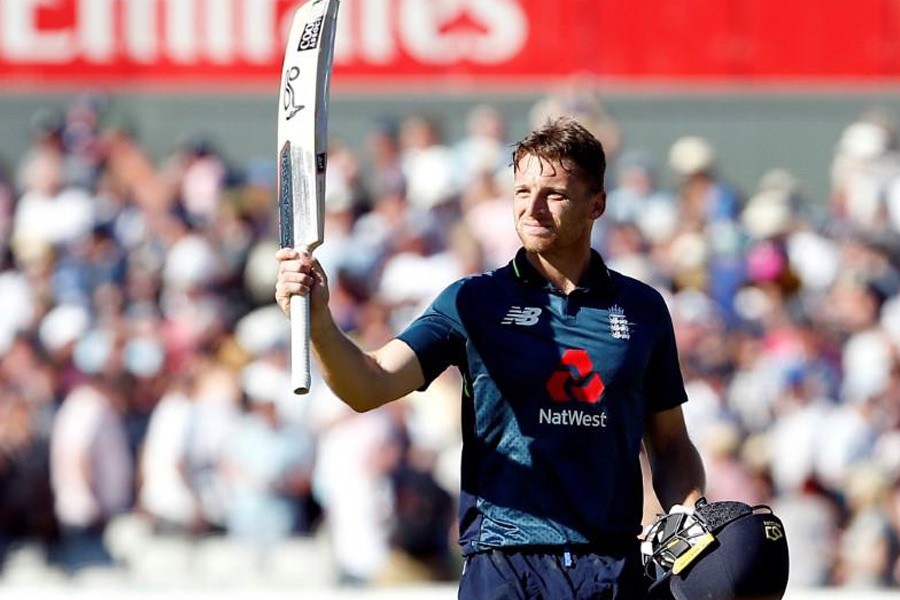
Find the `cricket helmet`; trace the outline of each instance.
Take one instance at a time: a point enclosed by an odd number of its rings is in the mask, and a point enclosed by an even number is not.
[[[789,567],[788,548],[783,524],[767,505],[750,506],[741,502],[727,501],[709,503],[702,499],[697,502],[694,512],[672,512],[659,518],[644,538],[641,548],[645,571],[653,581],[650,587],[650,597],[655,599],[696,600],[781,600],[787,585]]]

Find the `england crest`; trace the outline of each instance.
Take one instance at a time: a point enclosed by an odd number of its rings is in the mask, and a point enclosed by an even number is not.
[[[630,329],[628,320],[622,307],[616,305],[610,308],[609,315],[610,331],[613,338],[622,340],[626,340],[630,339]]]

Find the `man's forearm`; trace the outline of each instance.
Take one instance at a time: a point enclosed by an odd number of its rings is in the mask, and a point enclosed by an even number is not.
[[[695,446],[686,438],[681,442],[664,449],[659,449],[651,454],[651,459],[653,478],[653,486],[663,508],[667,511],[675,504],[693,506],[697,499],[705,493],[705,472],[701,457]]]
[[[336,395],[349,406],[359,412],[370,410],[403,396],[420,386],[423,382],[419,365],[408,364],[414,361],[414,354],[401,342],[394,340],[375,353],[366,353],[340,330],[329,316],[312,322],[311,341],[313,353],[327,384]],[[407,352],[408,356],[397,356],[398,344],[400,353]]]

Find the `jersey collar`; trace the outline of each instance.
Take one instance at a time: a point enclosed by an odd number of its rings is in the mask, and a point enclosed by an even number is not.
[[[601,294],[611,290],[612,284],[611,275],[600,254],[591,249],[591,257],[589,267],[575,291],[580,290],[584,293],[590,293]],[[527,285],[548,289],[555,289],[545,277],[528,261],[525,249],[521,247],[510,264],[514,278]]]

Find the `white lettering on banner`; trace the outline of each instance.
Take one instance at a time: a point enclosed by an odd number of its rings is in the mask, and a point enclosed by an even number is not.
[[[236,33],[235,26],[236,18],[233,0],[206,0],[205,7],[205,12],[201,20],[203,24],[202,31],[209,53],[209,57],[213,62],[227,64],[234,61]]]
[[[115,49],[115,40],[112,34],[114,12],[111,0],[84,0],[78,4],[77,20],[82,25],[77,33],[84,57],[93,62],[103,63],[113,60]]]
[[[361,22],[360,45],[364,52],[363,56],[368,63],[381,65],[388,64],[397,58],[397,46],[395,36],[392,30],[391,0],[369,0],[363,4],[364,14]]]
[[[175,62],[187,64],[194,63],[198,58],[198,34],[197,21],[198,13],[197,0],[164,0],[166,7],[166,27],[163,38],[167,44],[168,56]]]
[[[202,59],[224,62],[233,61],[235,53],[236,0],[73,0],[75,21],[69,28],[39,29],[37,21],[37,10],[64,7],[64,0],[3,0],[0,4],[0,59],[17,62],[62,64],[79,58],[95,63],[110,63],[122,58],[117,49],[121,44],[127,58],[142,63],[151,63],[164,55],[175,62],[190,64]],[[253,0],[254,8],[261,4],[274,14],[274,6],[270,0]],[[201,2],[205,5],[203,28],[198,26]],[[123,14],[122,27],[118,27],[115,18],[118,6]],[[269,19],[257,19],[257,23],[267,25],[274,22],[273,14]],[[158,18],[160,6],[165,16],[162,28]],[[267,60],[271,60],[275,45],[271,45]],[[271,38],[273,29],[269,28],[264,34]]]
[[[526,43],[528,34],[528,23],[527,18],[517,0],[435,0],[429,3],[418,0],[403,0],[400,18],[401,33],[411,55],[422,63],[431,64],[449,64],[465,60],[477,64],[494,64],[510,59],[520,52]],[[459,20],[460,26],[441,33],[442,28]]]
[[[525,47],[529,31],[528,16],[517,0],[362,0],[355,2],[344,2],[339,13],[339,31],[343,33],[336,38],[335,61],[337,65],[358,62],[375,65],[386,65],[397,59],[401,49],[417,62],[427,65],[443,65],[463,61],[479,64],[501,63],[512,58]],[[449,25],[451,29],[441,31]]]
[[[158,53],[158,40],[156,10],[156,0],[131,0],[128,4],[128,9],[125,13],[124,23],[126,31],[124,45],[130,58],[139,63],[150,63],[157,59]]]
[[[338,34],[335,39],[334,62],[338,65],[360,61],[375,65],[388,65],[397,58],[400,45],[397,38],[397,29],[395,25],[396,13],[393,9],[398,0],[360,0],[353,2],[342,2],[338,17]]]
[[[272,32],[286,32],[290,29],[279,29],[276,20],[275,0],[244,0],[240,20],[242,28],[241,33],[243,41],[242,53],[245,59],[251,62],[263,64],[270,62],[277,51],[283,52],[282,42]]]
[[[294,10],[279,11],[279,0],[0,0],[0,62],[62,64],[77,60],[95,64],[110,64],[122,61],[150,64],[163,60],[185,65],[207,62],[226,64],[242,61],[265,65],[279,59]],[[443,65],[455,63],[498,64],[513,58],[524,49],[529,32],[528,15],[518,0],[344,0],[335,50],[335,64],[389,65],[405,56],[423,65]],[[41,11],[61,11],[72,7],[73,22],[41,28],[38,17]]]
[[[274,0],[112,0],[121,4],[124,15],[124,46],[127,50],[127,58],[143,63],[149,63],[164,57],[183,64],[193,64],[203,59],[226,65],[240,57],[251,62],[264,63],[271,61],[277,45],[272,33],[276,31]],[[159,19],[160,7],[164,16],[164,26],[160,28]],[[117,32],[111,26],[107,33],[113,40]],[[84,1],[107,2],[111,0],[80,0]],[[108,12],[113,15],[114,10],[109,7]],[[78,26],[85,27],[84,20]]]
[[[3,0],[0,4],[0,47],[3,57],[9,60],[20,62],[42,62],[54,64],[70,62],[75,56],[75,45],[70,31],[61,30],[47,31],[40,31],[37,22],[37,12],[40,7],[51,7],[58,4],[58,0]]]

